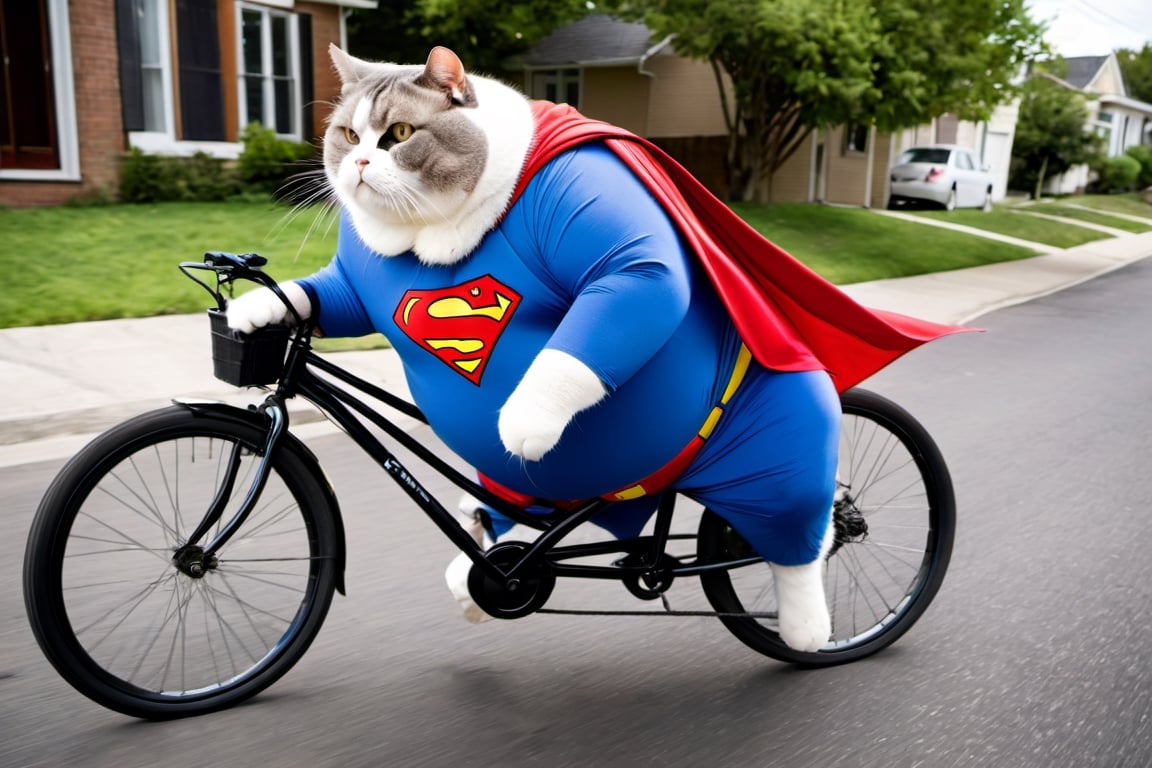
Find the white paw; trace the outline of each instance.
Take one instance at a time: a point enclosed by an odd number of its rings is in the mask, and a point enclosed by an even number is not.
[[[782,640],[792,649],[803,652],[815,652],[827,644],[831,635],[831,621],[824,592],[822,573],[824,559],[820,558],[815,563],[799,566],[783,566],[771,564],[775,580],[779,613],[779,632]]]
[[[498,422],[499,435],[506,450],[515,456],[532,461],[538,461],[559,442],[564,430],[577,413],[593,405],[605,396],[606,389],[596,374],[585,364],[568,353],[546,349],[539,353],[501,410]]]
[[[472,623],[481,623],[492,619],[492,617],[485,613],[473,600],[468,588],[468,576],[472,566],[472,562],[465,553],[461,553],[452,560],[446,569],[445,578],[450,591],[460,605],[465,619]]]
[[[289,313],[287,306],[270,288],[259,287],[229,301],[227,308],[227,323],[230,328],[246,333],[251,333],[257,329],[283,322]],[[280,286],[303,320],[310,316],[310,302],[304,290],[293,282],[286,282]]]
[[[503,445],[512,455],[531,461],[538,461],[557,444],[571,417],[561,416],[519,394],[520,390],[516,390],[501,410],[498,422],[499,434]]]

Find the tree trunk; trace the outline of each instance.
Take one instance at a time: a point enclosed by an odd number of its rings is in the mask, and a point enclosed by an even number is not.
[[[1042,160],[1041,168],[1040,168],[1035,189],[1034,200],[1038,201],[1041,197],[1048,163],[1048,157],[1044,156]]]

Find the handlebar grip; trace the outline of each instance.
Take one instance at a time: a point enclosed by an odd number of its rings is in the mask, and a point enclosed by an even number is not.
[[[267,264],[267,259],[261,255],[253,253],[241,254],[235,254],[218,251],[205,252],[205,263],[212,267],[225,266],[230,266],[234,268],[258,268]]]

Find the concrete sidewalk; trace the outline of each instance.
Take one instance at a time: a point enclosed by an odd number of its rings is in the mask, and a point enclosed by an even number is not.
[[[93,435],[133,415],[167,404],[174,397],[199,397],[246,403],[258,401],[260,393],[240,391],[213,378],[209,329],[206,315],[187,315],[0,330],[0,384],[6,396],[0,400],[0,467],[69,455]],[[844,291],[863,304],[944,323],[964,324],[987,312],[1057,291],[1152,255],[1152,233],[1119,237],[1027,259],[941,273],[843,286]],[[334,362],[401,395],[408,393],[398,359],[391,350],[331,353]],[[305,403],[293,404],[295,424],[321,418]]]

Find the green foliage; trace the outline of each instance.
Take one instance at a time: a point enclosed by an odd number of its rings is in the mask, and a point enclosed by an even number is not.
[[[1137,178],[1137,185],[1141,188],[1152,187],[1152,145],[1140,145],[1129,147],[1125,153],[1140,163],[1140,171]]]
[[[469,70],[498,78],[507,68],[507,62],[559,26],[577,20],[589,12],[587,0],[514,0],[508,3],[494,4],[485,0],[381,0],[376,9],[354,11],[348,22],[349,53],[369,59],[403,63],[423,63],[433,45],[443,45],[455,50]]]
[[[274,130],[258,123],[250,123],[239,136],[244,148],[237,162],[237,173],[241,181],[249,187],[274,192],[282,187],[288,178],[306,169],[306,161],[316,158],[316,149],[310,144],[285,140],[278,137]]]
[[[120,200],[137,203],[171,201],[216,201],[225,199],[236,191],[236,182],[223,161],[200,152],[188,157],[169,156],[146,154],[134,147],[123,160],[121,168]]]
[[[1121,155],[1116,157],[1107,158],[1098,168],[1099,178],[1097,182],[1098,191],[1106,193],[1126,192],[1134,189],[1141,171],[1141,163],[1129,155]]]
[[[1146,43],[1140,51],[1133,51],[1129,49],[1117,50],[1116,55],[1121,71],[1127,93],[1131,97],[1145,102],[1152,103],[1152,44]]]
[[[1097,162],[1101,152],[1100,139],[1085,130],[1088,114],[1085,98],[1043,74],[1037,74],[1027,80],[1023,87],[1015,136],[1013,142],[1010,187],[1031,192],[1042,187],[1045,179],[1064,172],[1074,165]]]
[[[1043,50],[1042,27],[1030,18],[1023,0],[633,0],[620,12],[645,21],[658,38],[675,33],[679,52],[708,61],[731,78],[733,91],[729,110],[731,192],[734,199],[747,199],[787,160],[811,130],[838,123],[873,123],[886,132],[917,125],[947,112],[968,119],[982,119],[1014,94],[1010,83],[1025,61]]]

